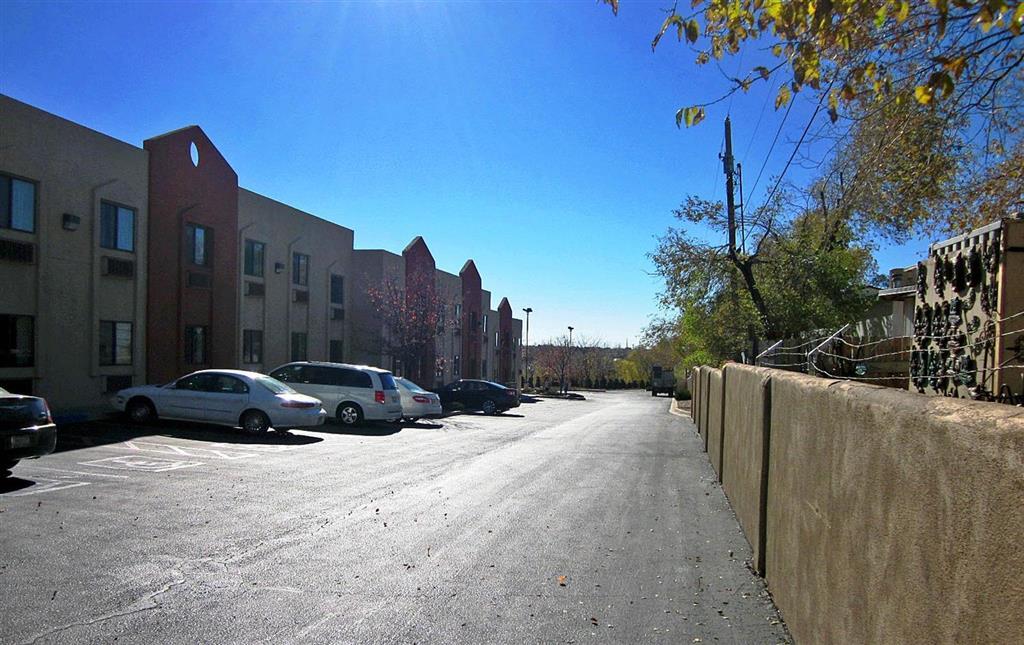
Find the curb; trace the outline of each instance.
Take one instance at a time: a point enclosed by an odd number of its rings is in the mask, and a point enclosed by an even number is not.
[[[677,400],[673,398],[669,408],[669,412],[674,415],[690,419],[690,414],[679,409]]]

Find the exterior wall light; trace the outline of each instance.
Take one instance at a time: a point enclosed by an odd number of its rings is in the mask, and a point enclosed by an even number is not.
[[[75,231],[79,228],[81,220],[79,216],[69,213],[64,213],[62,217],[62,229],[70,231]]]

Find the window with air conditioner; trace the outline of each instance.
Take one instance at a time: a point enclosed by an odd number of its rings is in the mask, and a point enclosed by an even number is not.
[[[104,201],[101,203],[100,232],[100,247],[129,252],[135,252],[135,233],[136,211],[132,208]]]
[[[4,228],[27,232],[35,232],[36,208],[36,183],[28,180],[0,174],[0,228]]]

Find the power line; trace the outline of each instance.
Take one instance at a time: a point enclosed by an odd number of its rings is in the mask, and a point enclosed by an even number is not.
[[[773,151],[792,108],[795,99],[791,99],[788,104],[787,109],[774,137],[753,185],[750,190],[745,200],[748,204],[761,178]]]
[[[823,101],[820,98],[814,112],[808,120],[807,124],[799,139],[794,147],[792,152],[776,182],[765,201],[766,205],[770,203],[772,198],[780,185],[782,180],[796,155],[816,117],[820,110]],[[822,93],[822,99],[826,96]]]

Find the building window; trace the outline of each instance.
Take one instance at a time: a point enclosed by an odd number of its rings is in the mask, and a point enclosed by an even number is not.
[[[255,330],[247,329],[243,331],[243,363],[256,364],[262,363],[262,352],[263,334],[262,330]]]
[[[133,252],[135,248],[135,210],[107,202],[101,202],[100,246],[104,248]]]
[[[132,365],[133,349],[133,326],[132,322],[107,321],[99,321],[99,364],[103,366],[126,365]]]
[[[453,361],[453,375],[457,376],[461,374],[461,368],[460,370],[461,363],[459,355],[455,355]]]
[[[293,284],[301,286],[308,286],[308,275],[310,259],[309,255],[298,253],[293,253],[292,272],[292,280]]]
[[[194,224],[186,224],[187,259],[193,264],[199,266],[209,266],[212,259],[212,231],[210,228]]]
[[[344,362],[344,346],[342,340],[332,339],[329,345],[329,360],[332,362]]]
[[[487,378],[488,380],[488,369],[487,371],[488,364],[486,359],[482,359],[482,378],[486,380]]]
[[[344,305],[344,277],[337,275],[331,275],[330,290],[330,300],[331,304]]]
[[[488,332],[488,326],[489,318],[488,314],[483,314],[482,321],[482,331],[485,336]]]
[[[187,364],[194,365],[203,365],[207,363],[208,333],[208,328],[204,326],[185,326],[185,359]]]
[[[291,361],[303,361],[307,360],[307,334],[300,332],[293,332],[291,335]]]
[[[0,228],[6,228],[28,232],[34,232],[35,224],[36,196],[36,183],[0,174]]]
[[[495,348],[499,348],[499,333],[497,330],[495,333],[495,338],[494,342]]]
[[[264,269],[265,243],[247,239],[246,238],[244,252],[244,271],[245,275],[256,277],[264,277]]]
[[[34,318],[30,316],[0,314],[0,367],[32,367],[34,363]]]
[[[461,324],[462,306],[459,302],[454,305],[454,309],[456,324]]]

